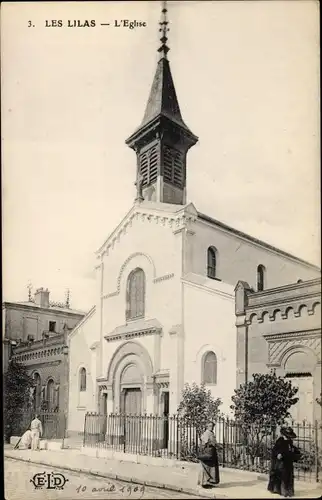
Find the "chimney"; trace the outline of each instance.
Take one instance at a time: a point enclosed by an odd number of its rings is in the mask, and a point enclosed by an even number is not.
[[[49,308],[49,293],[50,293],[48,289],[38,288],[40,289],[37,289],[34,296],[35,302],[35,304],[39,305],[40,307]]]

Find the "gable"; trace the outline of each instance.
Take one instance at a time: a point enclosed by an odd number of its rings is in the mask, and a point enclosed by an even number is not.
[[[197,212],[193,204],[183,205],[174,205],[162,203],[142,201],[135,204],[117,227],[106,240],[96,253],[98,259],[108,254],[112,251],[128,232],[130,232],[134,222],[139,220],[144,223],[153,225],[154,224],[166,227],[173,232],[188,228],[197,218]]]

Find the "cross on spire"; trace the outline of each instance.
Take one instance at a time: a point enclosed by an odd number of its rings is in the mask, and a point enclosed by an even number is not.
[[[160,55],[160,59],[163,58],[167,59],[167,53],[168,53],[170,49],[167,45],[168,38],[167,37],[167,33],[169,30],[168,25],[169,23],[167,17],[167,2],[163,0],[162,5],[161,16],[161,20],[159,23],[160,26],[159,31],[160,31],[162,36],[161,35],[160,42],[161,40],[161,45],[158,50],[158,51]]]

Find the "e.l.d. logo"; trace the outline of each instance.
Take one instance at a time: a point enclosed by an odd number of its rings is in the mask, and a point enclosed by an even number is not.
[[[42,472],[44,473],[38,473],[34,475],[30,482],[32,482],[36,490],[37,489],[43,489],[43,488],[51,490],[62,490],[68,480],[63,474],[59,473],[53,473],[55,472],[48,473]]]

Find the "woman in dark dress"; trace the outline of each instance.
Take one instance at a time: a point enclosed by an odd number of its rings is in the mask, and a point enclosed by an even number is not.
[[[281,436],[277,440],[272,450],[270,474],[268,488],[269,491],[286,497],[290,497],[294,495],[294,472],[293,463],[300,459],[300,450],[293,445],[293,441],[296,437],[296,435],[290,427],[280,429]]]
[[[219,473],[218,458],[216,448],[216,444],[215,437],[213,431],[214,425],[211,421],[207,426],[207,430],[203,434],[201,437],[201,452],[199,456],[199,460],[201,468],[199,474],[198,480],[198,484],[204,488],[213,487],[219,483]]]

